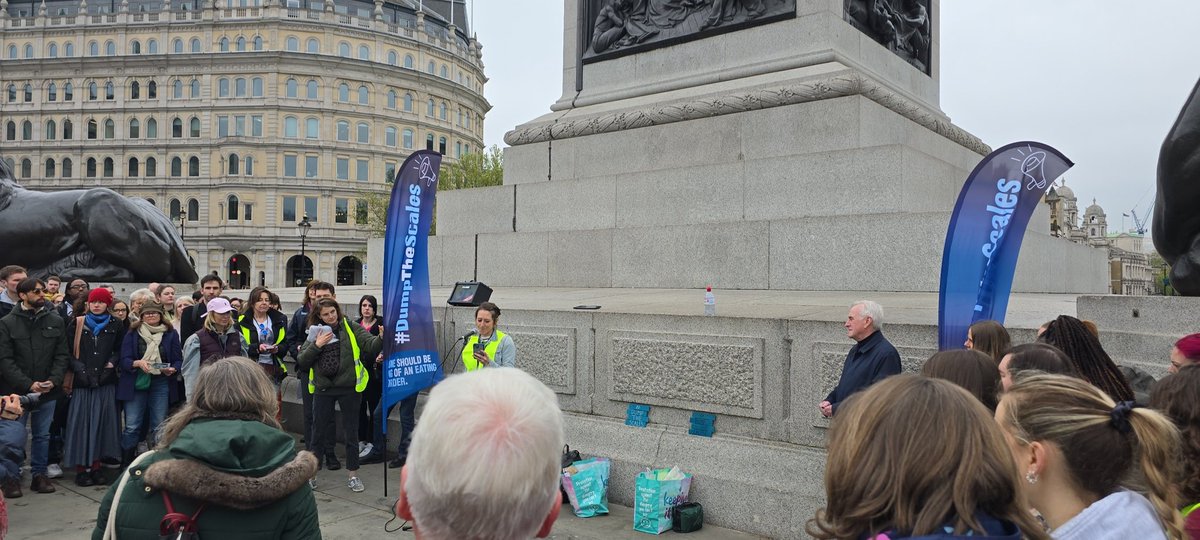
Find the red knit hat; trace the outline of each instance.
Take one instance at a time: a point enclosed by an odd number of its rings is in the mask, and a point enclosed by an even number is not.
[[[1174,346],[1180,350],[1184,357],[1190,360],[1200,360],[1200,333],[1194,333],[1178,340]]]
[[[101,302],[111,306],[113,302],[113,296],[107,289],[101,288],[95,288],[89,292],[87,302]]]

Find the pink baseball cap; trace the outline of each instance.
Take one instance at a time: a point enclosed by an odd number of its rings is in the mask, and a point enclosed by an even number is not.
[[[234,311],[234,309],[228,300],[219,297],[211,300],[207,303],[207,312],[212,312],[220,314],[228,313]]]

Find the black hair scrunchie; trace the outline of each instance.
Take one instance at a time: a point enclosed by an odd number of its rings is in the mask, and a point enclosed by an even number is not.
[[[1133,430],[1129,419],[1129,415],[1132,410],[1139,406],[1133,401],[1122,401],[1117,403],[1110,412],[1110,424],[1122,434],[1128,434]]]

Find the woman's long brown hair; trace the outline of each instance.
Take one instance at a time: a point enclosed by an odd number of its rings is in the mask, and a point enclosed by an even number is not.
[[[853,396],[839,411],[831,428],[825,476],[827,506],[808,522],[806,532],[819,539],[861,538],[889,530],[912,536],[928,535],[950,524],[958,535],[973,529],[977,534],[986,533],[977,517],[981,514],[1014,523],[1026,538],[1041,540],[1048,538],[1028,510],[1029,506],[1018,488],[1019,474],[1002,432],[985,407],[969,393],[949,382],[910,374],[894,375]]]

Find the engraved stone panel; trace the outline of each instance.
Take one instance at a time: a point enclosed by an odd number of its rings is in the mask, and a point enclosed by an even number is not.
[[[572,395],[576,394],[576,329],[559,327],[515,326],[506,326],[504,331],[511,335],[517,348],[517,367],[534,376],[557,393]]]
[[[764,347],[763,339],[737,336],[717,336],[625,331],[614,331],[612,335],[609,385],[610,400],[627,401],[754,418],[763,418],[762,378]]]

